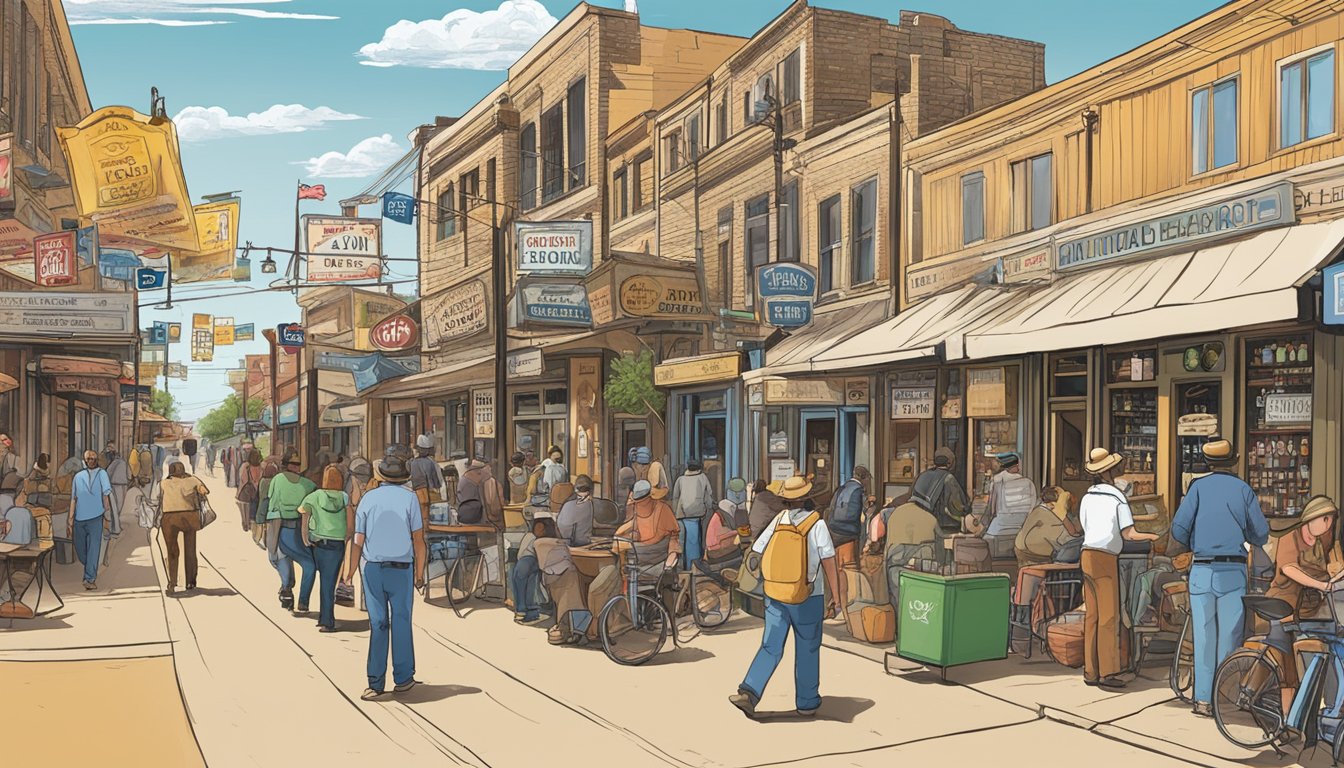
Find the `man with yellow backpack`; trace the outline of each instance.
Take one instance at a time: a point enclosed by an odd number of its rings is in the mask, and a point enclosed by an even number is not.
[[[791,630],[794,634],[795,660],[795,702],[798,715],[813,716],[821,704],[819,692],[819,660],[824,620],[835,613],[835,605],[826,603],[826,586],[832,595],[838,594],[838,573],[835,548],[829,531],[820,513],[803,502],[813,485],[805,476],[795,476],[785,480],[777,494],[790,508],[777,515],[756,540],[751,549],[761,555],[761,577],[765,593],[765,626],[761,646],[736,694],[729,701],[752,719],[766,686],[781,660],[786,639]],[[824,574],[825,582],[817,577]]]

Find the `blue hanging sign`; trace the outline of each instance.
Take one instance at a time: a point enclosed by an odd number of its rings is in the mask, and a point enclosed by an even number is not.
[[[1327,325],[1344,325],[1344,261],[1327,267],[1322,271],[1323,281],[1323,301],[1322,322]]]
[[[773,263],[760,268],[758,272],[758,295],[764,298],[785,296],[814,298],[816,294],[817,280],[812,270],[802,264],[786,263]]]
[[[277,326],[277,338],[280,345],[286,347],[303,347],[305,343],[305,332],[301,325],[297,323],[282,323]]]
[[[169,323],[160,321],[155,321],[150,330],[150,345],[167,345],[169,341]]]
[[[588,327],[592,325],[592,314],[585,286],[580,284],[553,284],[535,283],[522,286],[520,290],[525,319],[538,324]]]
[[[403,224],[412,224],[417,213],[418,207],[417,201],[409,195],[396,192],[386,192],[382,199],[384,217]]]
[[[789,298],[768,298],[764,300],[766,321],[772,326],[782,328],[794,328],[808,325],[812,319],[812,303],[811,299]]]
[[[136,269],[135,273],[136,279],[136,285],[139,290],[151,290],[160,289],[164,287],[166,283],[166,270],[144,267]],[[104,252],[105,259],[107,252]]]
[[[121,282],[130,282],[135,279],[136,271],[140,268],[141,262],[138,256],[131,251],[118,249],[103,249],[98,256],[98,266],[99,274],[104,278]]]
[[[77,229],[76,246],[76,254],[80,262],[80,267],[91,267],[98,261],[99,251],[97,225]]]

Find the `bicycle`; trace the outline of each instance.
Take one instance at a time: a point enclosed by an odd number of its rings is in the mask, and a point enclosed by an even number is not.
[[[638,666],[653,658],[661,650],[667,639],[673,623],[668,610],[658,598],[658,581],[642,580],[644,566],[639,563],[633,550],[634,540],[615,536],[613,542],[629,546],[623,569],[625,573],[624,593],[611,597],[598,614],[599,634],[604,652],[612,661],[625,666]],[[671,632],[674,645],[680,645],[674,628]]]

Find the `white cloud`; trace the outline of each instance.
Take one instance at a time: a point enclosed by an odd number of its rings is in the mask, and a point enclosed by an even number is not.
[[[255,112],[242,116],[229,114],[226,109],[216,106],[189,106],[180,111],[174,118],[179,135],[183,141],[199,141],[234,136],[246,136],[301,132],[321,128],[332,122],[366,119],[359,115],[340,112],[325,106],[311,108],[298,104],[283,105],[276,104],[261,112]]]
[[[331,151],[298,163],[304,165],[308,176],[315,178],[362,178],[381,172],[404,155],[404,151],[394,140],[389,133],[365,139],[357,143],[346,153]]]
[[[380,42],[364,45],[358,52],[364,65],[381,67],[402,66],[483,70],[502,70],[511,65],[558,22],[538,0],[503,0],[496,10],[477,12],[465,9],[454,10],[442,18],[415,22],[402,20],[386,29]]]
[[[291,0],[66,0],[65,7],[69,21],[73,25],[141,24],[174,27],[203,26],[232,23],[228,17],[241,17],[258,19],[335,20],[337,16],[264,10],[253,6],[284,4]],[[201,19],[192,17],[209,16],[215,18]]]

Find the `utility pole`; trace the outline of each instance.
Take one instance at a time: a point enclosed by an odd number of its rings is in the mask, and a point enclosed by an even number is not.
[[[498,204],[491,199],[492,255],[494,286],[494,335],[495,357],[494,408],[495,471],[498,477],[504,476],[508,464],[507,443],[504,432],[507,365],[507,308],[505,303],[507,288],[508,265],[503,240],[503,233],[499,221]]]
[[[266,328],[262,331],[269,344],[270,386],[270,404],[272,411],[271,438],[271,453],[275,454],[279,447],[279,405],[277,401],[277,374],[278,352],[276,329]]]
[[[244,365],[243,400],[241,409],[243,418],[245,425],[244,433],[248,442],[252,441],[251,426],[249,408],[249,391],[251,367],[246,355],[243,360]]]

